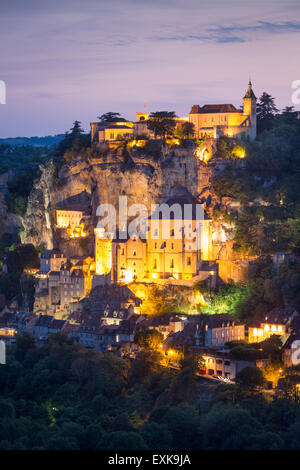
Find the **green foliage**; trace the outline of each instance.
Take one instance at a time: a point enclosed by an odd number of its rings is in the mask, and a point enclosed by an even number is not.
[[[195,133],[195,127],[193,123],[191,122],[186,121],[181,124],[177,125],[176,130],[174,134],[177,137],[183,139],[191,139],[194,137]]]
[[[292,251],[297,253],[300,245],[299,234],[300,220],[299,216],[300,200],[300,192],[298,178],[300,167],[300,121],[293,109],[287,108],[280,114],[274,114],[274,110],[264,110],[262,119],[268,121],[268,125],[257,141],[246,143],[246,158],[241,160],[232,158],[234,140],[224,137],[218,141],[219,154],[227,161],[224,169],[212,180],[213,189],[219,197],[231,197],[241,202],[242,209],[234,218],[235,231],[234,236],[234,249],[243,253],[251,253],[259,256],[274,253],[278,251]]]
[[[272,335],[271,337],[267,339],[260,343],[260,346],[265,356],[269,358],[272,364],[273,363],[281,363],[282,347],[283,345],[280,336],[276,335]]]
[[[214,396],[204,402],[198,402],[198,396],[205,385],[197,378],[191,381],[194,361],[187,357],[179,374],[175,375],[159,366],[160,357],[151,352],[144,352],[137,360],[130,363],[111,354],[104,355],[73,343],[62,334],[53,335],[44,345],[37,347],[33,338],[28,334],[19,334],[15,344],[7,347],[7,365],[0,368],[0,449],[21,450],[33,449],[48,450],[129,450],[250,449],[299,449],[299,438],[293,434],[299,429],[300,415],[300,405],[280,398],[274,401],[267,400],[255,390],[261,386],[261,381],[256,370],[245,369],[239,376],[239,385],[219,385]],[[299,370],[294,368],[286,373],[290,383],[298,383]],[[288,389],[282,385],[281,394]],[[289,395],[292,401],[296,395]]]
[[[262,372],[259,368],[255,367],[246,367],[240,371],[236,376],[236,383],[243,388],[250,390],[256,390],[263,387],[264,383],[264,377]]]
[[[0,276],[0,293],[3,293],[9,302],[16,297],[20,305],[24,299],[23,296],[27,296],[30,305],[32,306],[34,293],[34,282],[32,276],[22,276],[23,270],[26,268],[39,268],[39,253],[32,244],[28,244],[24,245],[13,245],[9,250],[5,249],[0,254],[4,263],[4,259],[7,267],[7,273],[2,273]]]
[[[6,195],[6,200],[8,211],[16,214],[21,216],[25,216],[27,204],[27,199],[32,189],[33,185],[34,179],[38,177],[40,172],[37,167],[32,167],[16,174],[13,179],[9,181],[7,185],[8,191]]]
[[[114,112],[108,112],[98,116],[98,118],[101,124],[103,123],[103,124],[111,122],[127,121],[125,119],[121,117],[120,113]]]
[[[275,98],[269,94],[264,91],[257,103],[257,127],[259,133],[267,129],[270,129],[274,123],[275,118],[278,110],[275,104]]]
[[[246,301],[249,297],[250,293],[250,289],[247,285],[240,283],[234,283],[233,282],[222,286],[216,291],[206,288],[201,284],[198,287],[199,291],[203,293],[207,306],[201,308],[202,313],[209,314],[216,314],[227,313],[234,316],[238,316],[238,308],[241,303]]]
[[[73,157],[77,155],[82,150],[86,148],[90,145],[90,134],[84,134],[80,121],[75,120],[71,129],[65,133],[64,139],[60,142],[55,151],[54,156],[60,159],[64,156],[64,159],[60,164],[71,161]]]
[[[149,130],[153,131],[156,139],[158,136],[165,140],[166,136],[173,136],[176,124],[175,118],[176,116],[175,112],[164,111],[155,112],[151,113],[147,122],[147,126]]]
[[[29,164],[37,163],[41,163],[47,158],[50,153],[50,151],[47,147],[43,148],[31,146],[30,145],[14,146],[7,144],[0,144],[0,174],[5,172],[13,168],[15,168]]]
[[[147,329],[145,330],[141,330],[137,331],[134,338],[134,342],[142,348],[151,349],[158,349],[162,343],[164,339],[163,335],[158,331],[154,329]]]

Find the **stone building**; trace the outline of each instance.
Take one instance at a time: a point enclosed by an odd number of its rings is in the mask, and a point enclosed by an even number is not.
[[[251,81],[249,81],[248,88],[243,99],[243,110],[241,111],[231,104],[209,104],[201,106],[197,105],[193,105],[189,114],[189,121],[193,123],[195,127],[196,138],[211,138],[215,139],[223,135],[239,138],[243,136],[248,137],[253,141],[256,137],[256,97],[252,89]]]
[[[178,349],[184,349],[191,346],[206,348],[218,348],[222,347],[227,343],[231,341],[239,341],[245,339],[245,325],[235,318],[228,314],[223,314],[207,315],[203,314],[194,317],[187,323],[182,331],[169,335],[165,343],[166,348],[169,344]]]
[[[44,250],[41,255],[40,262],[40,272],[43,273],[47,273],[50,271],[59,271],[61,267],[62,264],[66,262],[66,258],[63,254],[58,251],[60,250]]]
[[[262,320],[251,324],[248,328],[248,342],[252,343],[264,341],[274,335],[281,337],[283,341],[286,341],[290,334],[296,332],[294,326],[299,319],[299,315],[297,311],[292,307],[287,306],[282,308],[278,307],[275,308],[269,312],[267,312]]]
[[[256,97],[253,91],[251,81],[249,81],[248,88],[243,98],[243,107],[242,111],[238,109],[232,104],[206,104],[201,107],[197,104],[192,106],[189,117],[177,117],[175,120],[177,125],[187,121],[193,123],[195,127],[195,133],[197,138],[209,138],[216,139],[223,135],[240,138],[241,136],[248,137],[253,141],[256,137]],[[129,121],[120,118],[118,121],[105,123],[95,122],[91,122],[91,141],[99,143],[109,141],[117,141],[129,136],[146,135],[153,138],[153,133],[147,128],[147,121],[149,118],[149,112],[136,112],[136,122]]]
[[[91,276],[89,258],[80,261],[74,265],[60,254],[60,258],[50,258],[47,252],[47,258],[41,257],[40,264],[41,264],[40,271],[35,274],[35,295],[34,312],[42,314],[46,314],[50,313],[54,315],[58,315],[62,314],[68,310],[70,303],[77,302],[85,296],[91,288]],[[44,265],[46,260],[55,260],[55,263],[61,262],[58,264],[51,264],[57,269],[44,272],[42,270],[48,268],[48,264]]]
[[[105,233],[103,228],[95,228],[95,252],[96,274],[106,277],[107,281],[120,282],[143,281],[159,279],[191,280],[199,274],[205,262],[212,260],[212,248],[211,221],[203,211],[201,206],[196,199],[189,196],[170,198],[166,204],[161,205],[152,213],[147,222],[147,229],[145,239],[135,233],[129,236],[119,231],[114,235]]]

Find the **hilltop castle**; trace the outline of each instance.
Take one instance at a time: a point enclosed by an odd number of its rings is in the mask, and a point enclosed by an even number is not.
[[[196,104],[192,106],[188,117],[176,117],[176,124],[179,125],[185,122],[190,122],[194,124],[195,137],[206,139],[204,138],[216,139],[223,135],[230,137],[239,138],[245,137],[253,141],[256,137],[256,97],[253,91],[251,81],[249,81],[247,91],[243,98],[243,110],[238,110],[233,104],[206,104],[202,106]],[[91,141],[100,143],[108,141],[117,141],[129,136],[136,137],[140,135],[147,135],[153,139],[153,133],[147,128],[147,121],[149,118],[149,112],[137,112],[135,122],[124,120],[103,123],[97,122],[91,122]]]
[[[248,88],[244,97],[243,98],[243,111],[240,111],[231,104],[209,104],[201,106],[197,105],[193,105],[189,114],[189,121],[194,124],[196,137],[203,138],[210,137],[215,139],[223,135],[237,138],[248,137],[253,141],[256,137],[256,97],[253,91],[251,81],[249,81]]]

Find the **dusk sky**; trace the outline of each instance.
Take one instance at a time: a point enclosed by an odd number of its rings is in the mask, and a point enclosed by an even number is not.
[[[50,0],[0,0],[0,79],[7,83],[7,105],[0,105],[0,137],[47,135],[65,132],[76,118],[81,121],[85,130],[89,131],[89,122],[108,111],[120,112],[125,118],[134,119],[136,111],[143,111],[145,102],[149,111],[166,110],[175,111],[178,115],[187,116],[192,104],[229,103],[239,106],[247,87],[250,72],[254,90],[258,97],[264,90],[275,96],[278,108],[291,104],[291,81],[300,79],[299,58],[300,30],[300,0],[239,1],[235,0]]]

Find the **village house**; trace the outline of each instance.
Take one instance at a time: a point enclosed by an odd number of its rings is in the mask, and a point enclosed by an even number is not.
[[[63,328],[67,323],[66,321],[62,320],[58,320],[49,315],[39,315],[41,316],[36,316],[34,320],[27,326],[26,330],[33,335],[36,339],[40,340],[44,340],[48,339],[51,334],[57,333],[61,332]]]
[[[195,347],[191,347],[189,352],[196,353],[200,353],[203,358],[205,362],[204,373],[209,376],[213,376],[231,380],[235,380],[237,374],[246,367],[265,367],[269,361],[266,359],[261,359],[250,361],[243,360],[235,358],[230,355],[229,351],[224,350],[218,351],[208,350],[210,349],[204,350],[201,348]]]
[[[143,319],[138,325],[137,329],[154,329],[162,334],[165,340],[170,334],[176,333],[183,330],[185,321],[179,317],[174,315],[165,315],[162,317],[151,317]]]
[[[278,307],[275,308],[266,314],[262,320],[254,323],[248,327],[248,342],[251,343],[264,341],[264,340],[269,338],[273,335],[277,335],[281,337],[283,341],[286,341],[293,329],[296,325],[297,319],[300,317],[297,311],[292,307],[287,306],[282,308]]]
[[[166,348],[170,345],[178,349],[184,350],[186,348],[193,346],[213,348],[218,348],[232,341],[239,341],[245,339],[245,325],[235,318],[228,314],[216,314],[214,315],[195,315],[187,322],[182,331],[169,335],[164,343],[164,347]]]
[[[63,254],[59,252],[59,250],[54,249],[52,250],[44,250],[41,255],[40,260],[40,273],[44,274],[49,272],[50,271],[59,271],[61,267],[62,264],[66,262],[66,258]]]

